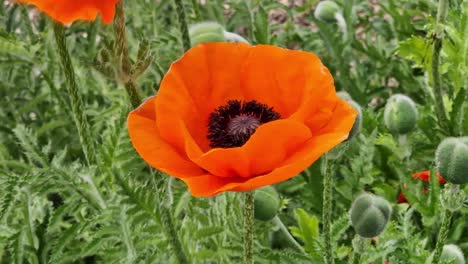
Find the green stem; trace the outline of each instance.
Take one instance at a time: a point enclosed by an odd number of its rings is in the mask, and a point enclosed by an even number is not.
[[[169,180],[168,178],[167,191],[166,196],[160,197],[166,201],[160,201],[160,213],[161,223],[166,236],[170,244],[174,254],[179,264],[186,264],[190,263],[188,258],[182,245],[175,226],[170,209],[173,202],[172,191],[172,183],[173,181],[171,177]]]
[[[179,24],[182,35],[182,39],[184,51],[188,51],[191,47],[191,43],[189,33],[188,26],[186,18],[186,14],[184,6],[182,0],[173,0],[175,1]]]
[[[72,115],[76,125],[81,145],[88,165],[90,166],[96,164],[96,159],[93,138],[90,130],[88,121],[83,109],[83,103],[79,93],[75,77],[75,74],[72,62],[67,49],[64,28],[62,24],[54,22],[54,32],[61,62],[67,82],[67,91],[71,105]],[[89,177],[89,183],[102,209],[107,208],[101,194],[98,189],[93,177]]]
[[[191,0],[194,13],[195,17],[195,21],[199,21],[201,20],[201,16],[199,6],[197,0]]]
[[[138,89],[136,83],[132,80],[130,80],[125,83],[125,88],[130,100],[131,104],[133,108],[137,108],[142,102],[141,98],[138,92]]]
[[[173,251],[179,264],[188,264],[189,262],[187,257],[185,254],[179,238],[169,209],[166,205],[162,205],[160,210],[161,218],[161,222],[163,226],[163,228],[168,238],[171,245]]]
[[[353,252],[353,256],[352,261],[351,263],[354,264],[359,264],[360,260],[360,254],[355,252]]]
[[[468,41],[465,41],[463,46],[462,55],[463,53],[461,61],[466,63],[467,62],[468,50]],[[464,81],[462,85],[462,89],[468,89],[468,78],[464,78]],[[465,29],[463,34],[465,37],[465,39],[467,35],[468,37],[468,26],[465,26]],[[465,65],[466,67],[466,64]]]
[[[116,10],[114,22],[114,31],[116,42],[116,55],[121,57],[121,74],[120,78],[124,83],[125,88],[128,95],[133,108],[137,107],[141,104],[142,100],[140,95],[136,84],[131,74],[131,68],[132,66],[128,51],[126,39],[126,33],[125,22],[124,7],[123,0],[118,2],[116,6]]]
[[[26,20],[25,27],[29,37],[29,39],[31,42],[33,41],[35,37],[34,38],[34,33],[32,25],[32,22],[30,18],[29,17],[27,7],[26,9],[25,5],[21,5],[21,10],[22,20],[23,18],[25,22]]]
[[[243,259],[243,264],[253,264],[253,238],[254,216],[254,191],[250,191],[245,193],[244,212],[244,227],[243,248],[244,252]]]
[[[439,3],[437,15],[437,21],[435,29],[432,53],[432,71],[433,85],[435,101],[436,106],[435,106],[439,124],[443,129],[449,129],[449,123],[445,108],[443,101],[443,97],[441,80],[441,76],[439,70],[440,58],[440,54],[442,47],[443,36],[444,30],[443,25],[445,22],[447,16],[447,12],[448,4],[447,0],[439,0]]]
[[[447,238],[450,224],[453,213],[452,211],[445,209],[444,212],[441,226],[439,232],[434,255],[432,262],[434,264],[440,263],[439,262],[442,253],[443,247]]]
[[[364,240],[361,236],[357,235],[356,234],[352,242],[353,246],[353,251],[352,256],[349,263],[352,264],[359,264],[360,262],[362,251],[363,253],[364,245],[365,241]]]
[[[85,157],[87,161],[88,165],[93,165],[96,159],[94,146],[91,135],[88,121],[84,112],[82,99],[79,94],[77,84],[75,78],[75,74],[71,59],[67,49],[64,28],[62,24],[54,22],[54,32],[61,62],[67,82],[67,90],[70,100],[73,117],[78,133]]]
[[[324,163],[322,164],[323,182],[324,186],[323,193],[323,207],[322,214],[323,232],[324,244],[325,248],[324,260],[326,264],[333,264],[334,262],[332,245],[331,238],[331,218],[332,210],[333,188],[333,184],[332,165],[329,160],[327,156],[325,156]]]
[[[348,40],[348,27],[345,18],[344,18],[342,13],[338,12],[335,15],[335,20],[336,20],[339,27],[343,34],[343,40],[344,42]]]
[[[51,91],[51,94],[57,98],[59,105],[60,106],[58,111],[62,111],[63,108],[65,110],[67,114],[71,116],[72,114],[69,109],[66,101],[55,85],[53,80],[52,79],[52,78],[47,71],[42,71],[41,73],[44,79],[48,85]]]
[[[93,57],[95,57],[94,56],[96,52],[96,42],[97,34],[99,30],[100,24],[100,19],[94,19],[96,20],[92,23],[90,28],[88,32],[88,54]]]
[[[285,236],[290,243],[290,244],[294,245],[294,246],[298,251],[303,253],[304,251],[303,247],[298,243],[290,233],[281,220],[278,216],[276,216],[273,218],[273,222],[278,226]]]
[[[408,160],[410,158],[412,151],[410,143],[408,143],[408,138],[407,134],[399,134],[398,136],[398,140],[400,148],[403,150],[403,155],[402,159],[404,160]]]

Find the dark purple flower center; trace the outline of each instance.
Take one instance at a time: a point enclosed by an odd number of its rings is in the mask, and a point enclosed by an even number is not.
[[[228,148],[243,146],[260,125],[279,119],[280,115],[267,105],[259,103],[254,100],[246,102],[237,100],[229,100],[227,104],[219,107],[210,114],[208,128],[208,137],[211,147]]]

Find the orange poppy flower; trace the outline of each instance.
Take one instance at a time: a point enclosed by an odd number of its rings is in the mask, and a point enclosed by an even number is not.
[[[413,179],[418,179],[424,182],[429,182],[430,178],[430,171],[423,171],[415,173],[412,175]],[[400,192],[400,193],[397,199],[397,203],[408,203],[408,202],[403,192]],[[444,184],[446,183],[445,179],[442,178],[438,172],[437,171],[437,175],[439,184]],[[423,188],[422,192],[425,193],[427,193],[427,189]],[[405,186],[404,185],[405,189],[407,188],[406,184]]]
[[[116,4],[119,0],[18,0],[18,2],[31,4],[36,6],[39,9],[54,19],[64,24],[71,23],[78,20],[94,21],[98,14],[101,14],[102,20],[107,24],[111,23],[113,18]]]
[[[334,88],[333,79],[328,70],[315,55],[306,52],[289,50],[267,45],[252,46],[240,43],[203,43],[191,49],[180,59],[173,64],[163,79],[157,95],[146,100],[141,106],[130,113],[128,119],[129,134],[134,147],[141,157],[150,165],[185,182],[194,196],[212,196],[225,191],[247,191],[286,180],[300,173],[323,154],[347,138],[356,116],[355,110],[337,96]]]

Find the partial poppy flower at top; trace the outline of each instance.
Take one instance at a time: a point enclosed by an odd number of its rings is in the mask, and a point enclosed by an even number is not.
[[[332,77],[328,70],[315,55],[306,52],[289,50],[267,45],[253,46],[241,43],[219,43],[202,43],[191,49],[180,59],[172,65],[162,81],[157,95],[148,99],[128,115],[128,126],[130,138],[137,152],[151,166],[180,179],[187,184],[193,196],[211,196],[227,191],[247,191],[286,180],[298,174],[326,152],[347,138],[357,113],[349,104],[337,97]]]
[[[430,171],[422,171],[413,174],[413,179],[418,179],[424,182],[429,182],[430,178]],[[408,202],[403,192],[400,192],[399,197],[398,195],[397,203],[408,203]],[[437,172],[437,176],[439,184],[444,184],[446,183],[445,179],[443,179],[439,173],[440,172]],[[427,189],[423,188],[422,192],[425,193],[427,192]],[[406,188],[407,188],[407,186],[403,186]]]
[[[116,3],[120,0],[18,0],[18,2],[32,4],[55,20],[65,24],[71,23],[78,20],[82,20],[91,21],[95,20],[97,15],[100,14],[104,23],[108,24],[113,21]]]

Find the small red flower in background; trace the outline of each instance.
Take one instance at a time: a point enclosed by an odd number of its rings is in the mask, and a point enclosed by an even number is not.
[[[429,182],[430,178],[430,171],[422,171],[413,174],[413,179],[418,179],[424,182]],[[408,203],[408,202],[403,192],[400,192],[399,197],[398,195],[397,203]],[[437,171],[438,182],[441,184],[445,184],[446,180],[442,178],[438,172]],[[427,193],[427,189],[423,188],[422,192],[425,193]],[[407,188],[406,183],[404,186],[405,190]]]
[[[413,174],[413,179],[419,179],[423,181],[429,182],[430,176],[430,171],[422,171]],[[437,174],[438,180],[440,184],[445,184],[446,182],[437,171]]]
[[[113,21],[116,3],[120,0],[18,0],[18,2],[32,4],[55,20],[65,24],[71,23],[78,20],[84,20],[91,21],[95,20],[97,15],[100,14],[104,23],[108,24]]]

